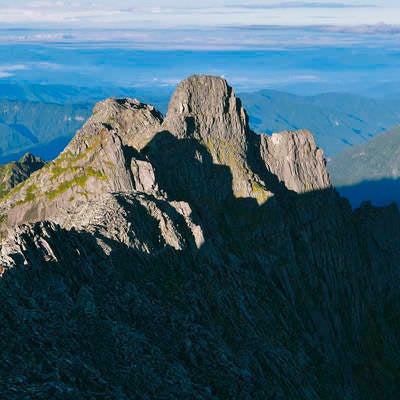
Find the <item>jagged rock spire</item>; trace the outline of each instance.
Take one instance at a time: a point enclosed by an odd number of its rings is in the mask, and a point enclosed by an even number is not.
[[[223,78],[203,75],[195,75],[181,82],[172,96],[165,120],[161,114],[151,106],[141,103],[135,99],[109,99],[99,102],[95,107],[92,115],[58,158],[51,162],[7,195],[0,204],[0,211],[8,226],[45,219],[53,219],[62,223],[61,211],[77,207],[106,193],[125,192],[145,192],[159,197],[171,195],[174,191],[173,200],[194,199],[219,203],[232,193],[237,198],[255,198],[260,205],[282,188],[301,192],[329,187],[330,183],[325,167],[322,152],[316,147],[311,134],[307,134],[303,131],[269,137],[257,135],[250,130],[246,113],[233,90]],[[220,180],[221,170],[230,176]],[[215,194],[208,197],[210,190]],[[218,169],[213,166],[227,167]],[[186,196],[184,191],[192,193]]]
[[[263,181],[250,167],[247,158],[247,150],[249,143],[249,131],[248,118],[240,100],[236,98],[233,88],[229,86],[225,79],[220,77],[201,75],[195,75],[181,82],[172,96],[163,128],[169,131],[178,138],[191,138],[195,139],[205,146],[211,155],[214,163],[229,166],[233,179],[233,191],[236,197],[256,197],[262,202],[270,195]],[[260,189],[254,192],[254,187]]]
[[[382,211],[367,205],[355,213],[333,190],[320,190],[330,186],[322,154],[307,131],[260,136],[250,131],[244,111],[224,79],[197,75],[181,83],[174,94],[166,120],[148,106],[131,99],[109,99],[97,105],[92,116],[59,157],[35,173],[0,202],[2,223],[11,228],[0,244],[0,390],[3,398],[108,398],[126,400],[134,398],[232,399],[332,399],[397,398],[400,350],[398,339],[400,219],[396,206]],[[267,200],[271,192],[278,194],[261,206],[255,202]]]

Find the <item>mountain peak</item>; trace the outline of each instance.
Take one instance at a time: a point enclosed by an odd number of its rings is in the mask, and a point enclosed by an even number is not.
[[[226,80],[220,77],[203,75],[194,75],[182,81],[177,87],[171,98],[165,122],[165,126],[171,128],[172,133],[179,138],[186,137],[194,137],[204,142],[215,139],[224,140],[231,143],[235,142],[243,146],[246,142],[245,131],[248,130],[248,119],[239,99],[235,97],[234,89],[228,85]]]
[[[109,99],[96,105],[93,114],[59,157],[25,180],[0,201],[3,240],[0,245],[0,350],[0,386],[3,398],[94,398],[126,399],[143,398],[222,399],[226,398],[285,399],[393,398],[398,391],[395,367],[400,357],[398,338],[400,217],[395,206],[382,211],[366,205],[356,212],[331,189],[322,154],[309,131],[284,132],[270,136],[254,134],[248,127],[246,115],[234,93],[221,78],[197,76],[182,82],[174,95],[165,122],[156,110],[133,99]]]
[[[33,155],[32,153],[28,152],[22,156],[18,162],[18,163],[23,164],[30,164],[37,163],[44,164],[44,161],[39,157]]]
[[[98,102],[93,109],[93,114],[84,128],[78,132],[74,139],[78,140],[85,135],[86,140],[90,136],[96,136],[103,128],[109,131],[113,131],[119,136],[122,141],[123,145],[133,147],[137,150],[141,150],[151,139],[156,127],[160,126],[163,120],[163,115],[151,105],[145,104],[136,99],[126,98],[119,99],[115,98],[111,98]]]
[[[233,88],[229,85],[225,79],[216,76],[202,75],[194,75],[179,83],[170,100],[168,114],[179,115],[186,115],[211,114],[214,116],[229,112],[229,99],[235,97]]]
[[[121,99],[111,98],[100,102],[94,107],[93,114],[77,133],[62,153],[39,172],[11,191],[0,203],[0,213],[7,216],[8,225],[47,219],[63,223],[70,210],[110,193],[146,193],[156,197],[177,200],[197,198],[201,202],[209,198],[209,191],[214,192],[213,198],[219,204],[232,194],[237,198],[251,198],[261,204],[283,188],[301,192],[329,187],[330,183],[326,171],[322,153],[315,145],[311,134],[291,133],[291,140],[283,140],[283,145],[277,146],[275,136],[269,138],[255,134],[249,127],[247,115],[233,89],[220,77],[196,75],[181,82],[172,96],[166,118],[152,106],[130,98]],[[217,178],[221,173],[226,177],[222,180]],[[299,176],[294,178],[295,171],[300,171]]]
[[[248,155],[248,146],[255,138],[255,134],[250,132],[247,115],[242,106],[240,99],[236,98],[234,91],[223,78],[214,76],[200,75],[195,75],[186,79],[179,84],[172,96],[167,114],[163,124],[163,128],[179,139],[195,140],[205,147],[211,156],[214,164],[227,166],[231,170],[233,181],[232,188],[236,197],[258,197],[260,202],[265,201],[270,195],[269,191],[265,188],[265,184],[249,164]],[[256,196],[253,188],[256,186],[261,189]]]

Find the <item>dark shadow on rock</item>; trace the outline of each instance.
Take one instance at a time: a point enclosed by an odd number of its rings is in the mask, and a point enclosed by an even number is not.
[[[191,138],[178,139],[167,131],[162,131],[154,136],[150,143],[141,151],[140,156],[148,160],[154,166],[156,181],[160,189],[167,194],[169,200],[185,201],[190,204],[194,212],[193,220],[205,229],[207,235],[215,237],[215,233],[222,234],[225,240],[231,243],[231,248],[242,249],[249,243],[244,238],[248,232],[253,232],[252,240],[256,239],[254,232],[256,226],[263,226],[271,218],[275,219],[278,212],[275,200],[266,203],[261,209],[254,198],[236,198],[233,193],[232,184],[232,174],[228,166],[214,164],[211,156],[207,148],[196,140]],[[252,167],[257,166],[257,172],[267,183],[268,189],[279,189],[281,195],[291,193],[278,178],[262,166],[262,161],[259,153],[256,149],[257,143],[253,143],[254,150],[249,151],[248,159]],[[270,217],[272,213],[276,214]]]
[[[281,195],[285,196],[290,192],[282,181],[280,181],[276,175],[268,171],[265,165],[264,161],[261,157],[260,149],[261,149],[261,136],[250,130],[246,134],[248,146],[247,153],[247,160],[250,167],[265,183],[268,190],[277,195]]]
[[[201,206],[205,204],[209,207],[215,207],[222,204],[229,198],[233,197],[232,186],[232,175],[229,168],[225,166],[213,164],[212,158],[207,149],[196,140],[191,138],[178,139],[167,131],[162,131],[154,136],[150,143],[141,151],[155,168],[156,180],[161,190],[167,193],[170,200],[185,201]]]
[[[394,250],[400,247],[400,236],[393,239],[390,248],[386,246],[385,228],[374,229],[382,217],[388,225],[392,220],[392,211],[380,214],[374,207],[356,216],[332,189],[298,195],[290,191],[262,166],[255,144],[248,157],[256,172],[279,192],[279,199],[270,199],[260,207],[254,199],[237,199],[232,193],[232,175],[228,167],[214,164],[207,149],[192,139],[178,139],[166,131],[157,134],[141,153],[131,150],[128,156],[145,158],[154,166],[157,183],[170,200],[187,201],[193,209],[193,220],[204,229],[205,243],[197,250],[182,217],[166,202],[158,206],[180,227],[180,234],[187,237],[187,246],[180,251],[168,246],[160,247],[158,222],[139,205],[131,202],[122,194],[115,195],[127,214],[133,237],[146,242],[148,250],[131,247],[101,234],[45,226],[47,244],[40,241],[40,224],[35,224],[32,236],[26,239],[25,254],[28,262],[6,271],[0,282],[0,355],[0,388],[4,397],[34,393],[37,399],[58,398],[117,398],[244,399],[293,399],[396,398],[399,376],[395,362],[400,354],[396,317],[400,308],[398,290],[400,256]],[[48,247],[55,250],[55,258],[51,258]]]

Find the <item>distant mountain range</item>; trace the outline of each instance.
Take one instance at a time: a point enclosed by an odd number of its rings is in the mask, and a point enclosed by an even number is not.
[[[92,105],[87,103],[71,104],[51,104],[26,101],[0,100],[0,160],[2,163],[18,159],[25,153],[29,151],[46,159],[51,159],[58,155],[61,148],[66,145],[75,131],[80,128],[83,123],[91,113]]]
[[[117,97],[137,97],[155,104],[162,110],[167,110],[168,100],[172,89],[168,88],[154,89],[127,89],[111,87],[72,87],[64,85],[13,84],[2,83],[0,87],[0,163],[5,163],[19,159],[24,154],[29,151],[47,160],[55,158],[66,145],[83,123],[90,115],[95,102],[112,96]]]
[[[377,205],[384,205],[394,202],[400,203],[400,126],[399,126],[377,136],[366,143],[345,150],[328,161],[328,168],[334,184],[342,195],[348,198],[354,206],[358,206],[363,200],[370,200]]]
[[[172,94],[173,88],[168,87],[148,88],[125,88],[112,86],[84,87],[51,84],[51,85],[27,83],[26,84],[16,83],[0,83],[0,100],[5,99],[10,100],[29,101],[43,103],[68,104],[83,103],[90,103],[93,105],[98,101],[102,100],[109,97],[137,97],[147,101],[150,101],[160,107],[161,111],[166,111],[170,95]]]
[[[400,95],[380,98],[372,98],[342,93],[329,93],[312,96],[301,96],[269,90],[265,90],[253,93],[241,93],[240,96],[250,116],[250,122],[255,131],[261,133],[268,133],[305,128],[310,130],[315,136],[317,144],[322,147],[326,156],[330,156],[338,153],[348,147],[363,143],[380,133],[400,124]]]

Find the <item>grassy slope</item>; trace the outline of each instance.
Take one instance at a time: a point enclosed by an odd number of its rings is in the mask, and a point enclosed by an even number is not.
[[[8,189],[7,188],[7,182],[10,176],[12,167],[15,163],[16,162],[11,162],[4,165],[0,165],[0,198],[1,198],[10,190]]]

